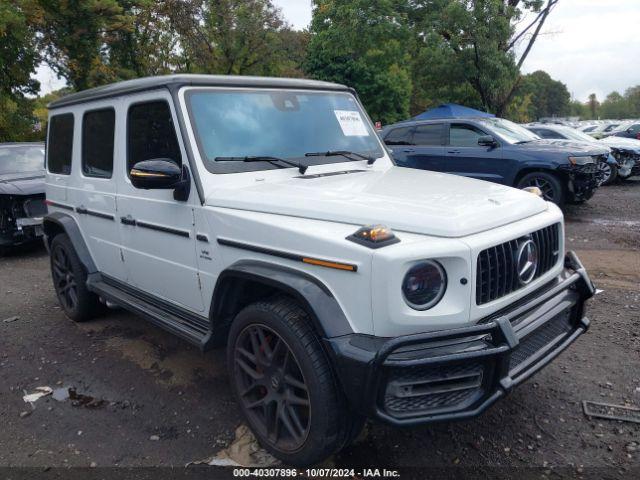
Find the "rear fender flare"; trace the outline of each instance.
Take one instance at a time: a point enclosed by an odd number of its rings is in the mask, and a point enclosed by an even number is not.
[[[46,238],[46,244],[48,248],[56,234],[65,233],[69,238],[81,262],[85,268],[88,274],[96,273],[98,270],[86,244],[76,220],[70,215],[62,212],[53,212],[45,216],[43,220],[43,227]]]

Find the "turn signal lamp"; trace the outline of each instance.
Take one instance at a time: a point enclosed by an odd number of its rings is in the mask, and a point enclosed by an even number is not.
[[[379,248],[400,242],[393,232],[390,228],[382,225],[364,226],[346,239],[364,246],[371,248]]]

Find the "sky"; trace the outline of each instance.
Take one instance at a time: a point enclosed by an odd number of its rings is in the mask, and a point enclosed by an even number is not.
[[[585,102],[589,94],[594,93],[602,100],[610,92],[616,90],[623,93],[626,88],[640,84],[640,39],[637,34],[640,23],[640,0],[560,0],[544,26],[542,35],[536,42],[523,67],[524,74],[541,69],[547,71],[553,78],[564,82],[575,99]],[[284,16],[296,29],[307,28],[311,20],[311,0],[272,0],[281,9]],[[65,86],[58,78],[45,66],[38,69],[37,78],[41,81],[43,93]]]

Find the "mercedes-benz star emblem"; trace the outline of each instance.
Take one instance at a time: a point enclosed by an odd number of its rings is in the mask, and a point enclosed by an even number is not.
[[[536,244],[530,239],[521,242],[517,250],[516,261],[516,267],[519,280],[522,285],[526,285],[532,281],[536,273],[538,266],[538,253]]]

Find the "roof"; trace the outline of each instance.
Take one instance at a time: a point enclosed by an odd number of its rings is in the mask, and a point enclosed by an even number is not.
[[[5,147],[13,147],[32,146],[40,146],[44,147],[44,142],[2,142],[4,143],[0,143],[0,148]]]
[[[147,77],[119,82],[86,90],[68,95],[52,102],[47,106],[51,109],[112,97],[139,92],[163,88],[177,88],[185,86],[210,86],[260,88],[279,88],[313,90],[325,90],[346,91],[351,90],[346,86],[334,83],[312,80],[249,76],[231,76],[188,74],[164,75],[163,76]]]
[[[456,104],[444,104],[429,110],[413,118],[413,120],[447,119],[448,118],[479,117],[495,117],[495,115]]]

